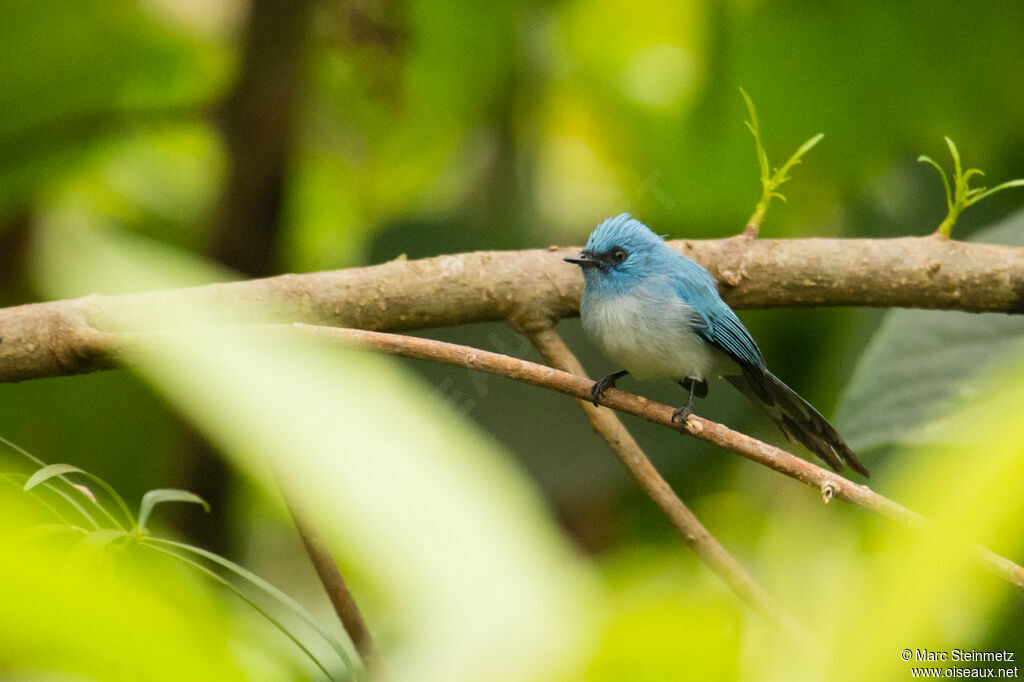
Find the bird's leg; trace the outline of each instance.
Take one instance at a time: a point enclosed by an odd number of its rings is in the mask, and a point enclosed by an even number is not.
[[[607,389],[615,387],[617,380],[628,374],[628,370],[619,370],[608,375],[593,384],[591,391],[592,402],[595,406],[599,406],[599,400]]]
[[[691,391],[698,398],[703,399],[707,397],[709,390],[707,381],[702,379],[698,381],[690,377],[681,380],[677,380],[677,382],[684,390]]]
[[[693,401],[695,393],[699,397],[703,398],[707,396],[708,390],[708,386],[706,380],[696,380],[691,377],[688,377],[682,380],[678,380],[677,383],[689,392],[688,400],[685,406],[679,408],[674,411],[671,418],[673,422],[677,422],[681,432],[684,429],[687,418],[693,413]]]

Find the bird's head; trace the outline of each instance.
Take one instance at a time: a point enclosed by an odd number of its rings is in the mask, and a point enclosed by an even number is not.
[[[587,284],[616,284],[624,286],[650,272],[661,250],[667,248],[662,239],[641,222],[631,218],[627,212],[612,218],[606,219],[591,234],[584,249],[577,257],[563,259],[581,267]]]

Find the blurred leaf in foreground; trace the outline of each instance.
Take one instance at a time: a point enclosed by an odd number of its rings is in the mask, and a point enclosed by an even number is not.
[[[1012,585],[986,571],[976,558],[977,543],[1021,563],[1024,546],[1024,500],[1019,486],[1024,477],[1024,424],[1018,416],[1024,400],[1024,363],[1019,358],[971,378],[980,388],[977,397],[962,402],[940,420],[957,443],[952,446],[934,445],[928,448],[928,466],[910,466],[898,449],[884,484],[886,494],[935,520],[909,528],[886,522],[848,526],[835,546],[847,548],[828,553],[799,539],[808,521],[806,514],[782,514],[773,524],[776,534],[761,553],[777,566],[772,572],[788,585],[781,591],[798,604],[797,615],[819,639],[821,645],[798,657],[780,658],[761,646],[753,659],[762,665],[750,679],[896,680],[910,678],[910,668],[928,664],[901,658],[901,650],[1012,650],[1020,641],[1020,593]],[[974,668],[970,663],[947,662],[948,667]],[[828,575],[828,581],[812,580],[810,576]],[[1002,623],[1006,615],[1017,622]]]
[[[40,539],[28,541],[18,534],[33,517],[27,510],[32,498],[10,486],[0,486],[0,518],[5,519],[0,537],[0,603],[4,604],[0,614],[0,679],[90,679],[131,682],[146,680],[247,680],[240,667],[223,610],[214,603],[198,579],[175,572],[164,562],[144,562],[140,557],[88,541],[89,537],[63,534],[58,539],[75,541],[72,552],[54,548]],[[118,551],[117,563],[110,561],[109,551]]]
[[[160,333],[159,352],[138,354],[142,374],[248,472],[265,481],[266,469],[275,470],[322,521],[334,548],[384,595],[402,631],[395,648],[385,654],[393,680],[541,680],[576,668],[589,650],[595,595],[588,573],[561,539],[528,482],[497,447],[388,359],[296,340],[260,338],[245,329],[213,329],[196,326]],[[174,258],[152,259],[164,270],[134,268],[135,242],[94,230],[58,215],[45,223],[50,235],[43,241],[46,285],[57,292],[128,285],[133,277],[139,290],[182,280],[168,272]],[[152,311],[152,319],[138,320],[139,327],[160,326],[161,311]],[[209,319],[199,309],[194,320]]]
[[[612,594],[611,615],[603,635],[601,648],[589,665],[585,679],[589,682],[663,682],[667,680],[699,680],[706,682],[736,680],[740,640],[747,619],[756,619],[734,595],[694,557],[679,551],[675,546],[637,546],[616,552],[603,562],[603,574]]]

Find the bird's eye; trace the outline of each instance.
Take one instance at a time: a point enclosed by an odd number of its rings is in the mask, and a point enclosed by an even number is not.
[[[609,254],[611,260],[614,264],[618,264],[623,262],[627,258],[628,254],[623,248],[617,246],[612,248]]]

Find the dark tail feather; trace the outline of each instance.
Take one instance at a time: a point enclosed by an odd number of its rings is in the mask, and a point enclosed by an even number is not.
[[[768,371],[759,369],[744,371],[743,375],[725,377],[728,381],[765,410],[790,441],[802,443],[807,449],[815,453],[837,471],[843,471],[843,462],[862,475],[870,476],[867,470],[831,424],[810,404]]]

